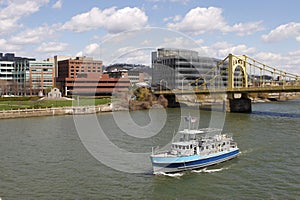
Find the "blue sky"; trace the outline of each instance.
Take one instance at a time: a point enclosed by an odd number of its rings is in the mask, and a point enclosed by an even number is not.
[[[298,0],[280,1],[273,1],[269,0],[261,1],[255,0],[249,1],[227,0],[174,0],[118,1],[112,0],[108,1],[90,0],[83,1],[61,0],[0,0],[0,53],[13,52],[18,56],[33,57],[42,60],[55,55],[88,56],[103,60],[105,65],[111,62],[129,62],[149,64],[150,60],[150,55],[149,51],[159,47],[176,47],[191,48],[211,57],[224,58],[230,53],[241,55],[247,55],[264,63],[281,69],[300,74],[300,14],[299,10],[300,4]],[[119,52],[114,58],[107,58],[109,54],[113,54]],[[149,27],[156,29],[149,32]]]

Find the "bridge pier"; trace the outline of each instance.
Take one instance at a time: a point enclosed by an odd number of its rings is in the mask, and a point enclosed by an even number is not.
[[[171,94],[167,95],[164,95],[164,96],[168,101],[168,107],[171,108],[175,108],[180,107],[180,103],[178,102],[177,101],[175,94]]]
[[[240,98],[236,98],[234,97],[234,93],[229,93],[228,95],[227,93],[227,98],[225,102],[224,101],[225,105],[224,107],[226,110],[226,112],[246,113],[251,113],[252,111],[251,99],[248,98],[248,94],[243,92]]]
[[[156,95],[158,99],[159,97],[160,99],[160,97],[161,95],[163,99],[167,100],[167,104],[166,102],[167,107],[171,108],[175,108],[180,107],[180,103],[178,101],[177,103],[176,95],[172,93],[168,94],[160,95],[160,96]]]

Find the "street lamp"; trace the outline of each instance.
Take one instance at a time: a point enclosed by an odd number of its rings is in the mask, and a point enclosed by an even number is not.
[[[165,87],[167,87],[167,81],[166,81],[163,79],[161,79],[160,82],[160,91],[162,91],[162,82],[165,82]]]

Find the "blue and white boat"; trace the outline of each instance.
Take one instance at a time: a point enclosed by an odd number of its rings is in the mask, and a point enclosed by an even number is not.
[[[196,129],[192,129],[188,128],[178,132],[179,136],[180,136],[178,141],[173,141],[171,145],[171,149],[167,151],[152,151],[151,158],[153,169],[153,174],[166,173],[172,173],[182,171],[195,169],[202,168],[220,163],[237,157],[239,153],[239,149],[233,139],[231,135],[227,134],[223,134],[221,129],[209,128]]]

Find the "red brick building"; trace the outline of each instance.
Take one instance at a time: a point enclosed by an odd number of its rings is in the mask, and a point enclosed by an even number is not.
[[[70,95],[74,94],[79,95],[89,95],[94,96],[110,95],[116,91],[128,91],[130,84],[130,80],[122,75],[121,73],[116,73],[102,74],[102,61],[97,61],[90,58],[83,58],[79,57],[75,59],[71,59],[60,61],[58,61],[58,77],[56,81],[57,87],[61,90],[64,95]]]
[[[83,74],[91,73],[101,75],[102,73],[102,61],[93,60],[92,58],[82,57],[76,57],[76,59],[70,59],[59,61],[58,62],[58,78],[62,79],[65,78],[76,78]]]

